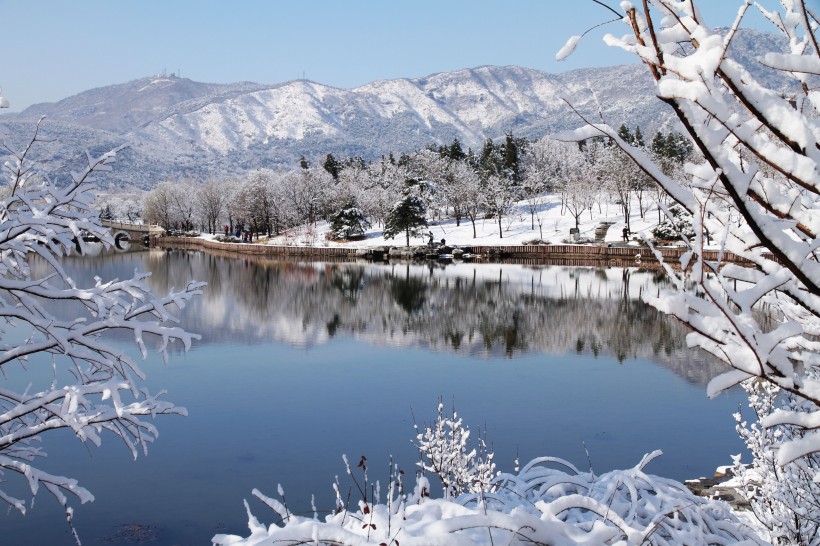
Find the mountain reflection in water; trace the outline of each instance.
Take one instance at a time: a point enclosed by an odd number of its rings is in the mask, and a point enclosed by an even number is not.
[[[620,362],[640,357],[664,367],[691,382],[702,386],[727,367],[709,355],[685,348],[686,326],[646,305],[640,298],[644,292],[656,293],[666,282],[661,272],[634,268],[578,267],[469,263],[445,266],[437,263],[394,264],[304,262],[221,256],[198,251],[152,250],[144,254],[145,268],[152,272],[150,283],[156,293],[163,293],[192,279],[208,281],[204,296],[183,312],[183,325],[193,332],[208,332],[201,344],[227,342],[250,344],[274,340],[308,348],[342,335],[377,345],[420,348],[479,357],[517,356],[529,353],[612,355]],[[134,256],[129,254],[111,254],[90,261],[73,260],[71,268],[99,270],[99,260],[118,278],[131,274]]]

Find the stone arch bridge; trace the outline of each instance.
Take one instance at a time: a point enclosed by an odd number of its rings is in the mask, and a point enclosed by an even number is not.
[[[110,228],[115,241],[116,248],[123,249],[127,243],[135,243],[149,246],[152,238],[162,236],[166,230],[162,227],[157,225],[147,224],[135,224],[119,222],[107,220],[101,220],[102,226]]]

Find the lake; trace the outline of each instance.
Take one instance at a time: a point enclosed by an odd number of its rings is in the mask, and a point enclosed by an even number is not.
[[[541,455],[558,456],[598,473],[636,465],[644,454],[660,448],[665,454],[647,468],[648,472],[682,480],[709,474],[744,448],[735,433],[732,415],[745,400],[739,388],[709,401],[705,393],[705,382],[724,369],[721,364],[685,348],[685,328],[641,302],[642,293],[657,291],[666,281],[651,270],[502,264],[399,264],[288,262],[187,251],[157,249],[68,260],[67,268],[80,285],[94,278],[130,278],[135,268],[152,272],[150,283],[155,293],[164,293],[193,279],[209,282],[204,294],[182,312],[184,328],[203,336],[188,354],[176,348],[167,366],[154,352],[142,365],[150,390],[167,389],[167,398],[188,409],[189,417],[162,416],[156,421],[161,435],[148,454],[134,461],[126,447],[109,436],[99,449],[82,445],[63,430],[43,442],[50,455],[43,469],[76,478],[97,497],[93,503],[75,507],[75,523],[85,544],[126,543],[133,530],[155,540],[154,544],[208,544],[215,533],[247,534],[245,498],[258,518],[269,525],[276,516],[250,495],[254,487],[273,496],[281,483],[291,511],[309,510],[312,493],[320,510],[335,506],[331,485],[336,476],[347,491],[342,453],[354,460],[367,455],[371,479],[385,482],[390,457],[412,477],[416,460],[413,423],[431,423],[439,398],[491,443],[499,470],[511,471],[518,456],[522,463]],[[41,491],[26,517],[12,511],[2,517],[2,544],[72,544],[58,503]],[[130,348],[128,338],[112,336],[110,342]]]

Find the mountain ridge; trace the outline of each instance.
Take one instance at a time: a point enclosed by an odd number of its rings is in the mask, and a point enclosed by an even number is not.
[[[111,185],[147,188],[169,178],[190,177],[198,179],[235,175],[252,168],[296,168],[300,155],[316,161],[328,153],[374,159],[389,153],[409,152],[432,143],[449,143],[457,137],[465,147],[478,148],[486,138],[496,139],[509,132],[532,139],[582,124],[579,114],[615,125],[640,126],[645,135],[671,130],[671,115],[654,96],[652,77],[641,64],[586,68],[555,74],[513,65],[466,68],[419,77],[376,80],[348,90],[308,80],[293,80],[276,84],[243,83],[210,84],[170,75],[153,76],[85,91],[56,102],[33,105],[19,113],[0,116],[0,134],[6,140],[25,139],[40,116],[48,117],[43,130],[59,139],[42,154],[52,168],[72,167],[84,149],[97,154],[121,143],[130,148],[118,156],[119,163],[109,178]],[[753,67],[760,52],[781,46],[773,35],[747,30],[737,36],[733,51],[744,65]],[[562,101],[566,96],[579,113],[575,113]]]

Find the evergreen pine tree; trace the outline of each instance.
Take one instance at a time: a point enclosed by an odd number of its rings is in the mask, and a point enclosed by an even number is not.
[[[341,166],[331,153],[328,153],[325,160],[323,164],[323,168],[332,176],[334,180],[338,180]]]
[[[630,144],[634,143],[634,138],[625,124],[621,124],[618,131],[618,135],[621,139]]]
[[[467,151],[465,159],[468,165],[472,167],[474,170],[478,170],[478,162],[476,157],[471,147],[468,147],[468,151]]]
[[[510,132],[505,135],[505,142],[503,146],[503,171],[516,182],[520,181],[519,170],[519,147],[511,132]]]
[[[651,142],[650,147],[651,151],[658,157],[668,157],[668,152],[667,139],[659,130],[654,136]]]
[[[644,147],[645,145],[641,131],[639,126],[636,126],[633,139],[631,143],[633,146],[640,147]]]
[[[448,155],[450,159],[458,161],[465,159],[466,155],[463,150],[460,141],[455,137],[450,146]]]
[[[355,202],[351,200],[347,202],[343,208],[329,217],[331,232],[335,238],[349,240],[349,239],[363,235],[371,225],[363,211],[356,206]]]
[[[680,163],[685,162],[691,155],[693,151],[693,146],[682,134],[675,132],[670,132],[667,138],[667,148],[669,156]]]
[[[346,163],[346,167],[363,170],[367,167],[366,163],[362,157],[357,155],[357,156],[348,159]]]
[[[496,160],[496,151],[495,146],[491,138],[487,138],[484,144],[479,160],[479,171],[485,178],[495,174],[499,174],[499,167]]]
[[[415,189],[418,185],[418,181],[409,178],[405,183],[402,199],[393,205],[385,220],[383,232],[385,239],[391,239],[400,233],[404,232],[406,236],[406,244],[409,248],[410,235],[418,236],[422,227],[427,227],[426,212],[426,206],[422,198],[416,194]]]

